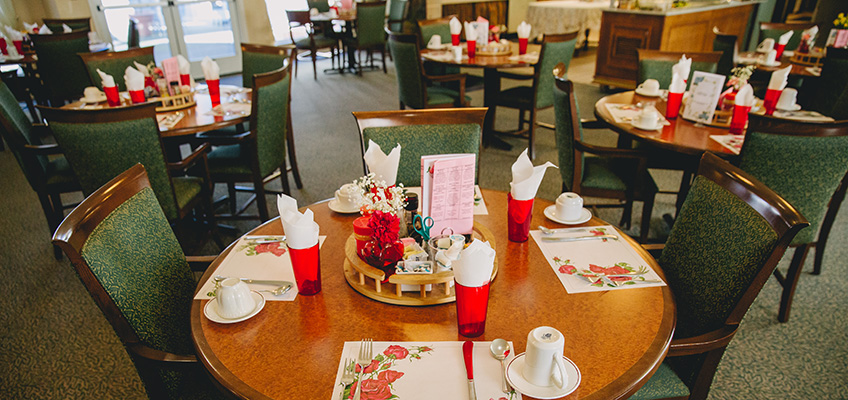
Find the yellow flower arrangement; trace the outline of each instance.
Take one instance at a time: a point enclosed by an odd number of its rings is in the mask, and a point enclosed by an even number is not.
[[[844,29],[848,29],[848,16],[847,16],[843,13],[839,13],[834,21],[834,26],[835,28]]]

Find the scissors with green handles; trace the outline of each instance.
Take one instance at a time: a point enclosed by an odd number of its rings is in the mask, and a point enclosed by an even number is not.
[[[414,230],[422,236],[425,241],[428,241],[430,238],[430,230],[433,226],[434,222],[433,218],[429,217],[423,217],[419,214],[416,214],[413,221]]]

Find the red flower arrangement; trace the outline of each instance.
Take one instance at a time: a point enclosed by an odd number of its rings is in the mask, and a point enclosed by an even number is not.
[[[386,276],[385,280],[394,273],[394,267],[396,263],[402,259],[404,251],[403,245],[399,239],[399,218],[392,213],[375,210],[371,215],[367,226],[372,230],[371,241],[367,243],[363,249],[363,260],[369,264],[384,271]]]

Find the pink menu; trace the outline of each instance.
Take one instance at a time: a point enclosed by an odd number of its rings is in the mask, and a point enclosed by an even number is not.
[[[456,234],[471,234],[473,226],[475,170],[476,160],[476,154],[447,154],[449,155],[422,156],[422,215],[433,218],[434,224],[430,231],[431,237],[439,235],[446,228],[450,228]]]

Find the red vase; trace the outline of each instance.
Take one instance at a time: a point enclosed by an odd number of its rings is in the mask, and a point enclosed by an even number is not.
[[[381,270],[385,273],[386,278],[384,282],[394,273],[397,262],[403,259],[404,249],[403,243],[399,240],[385,245],[381,244],[374,240],[365,244],[361,255],[363,260],[370,265]]]

